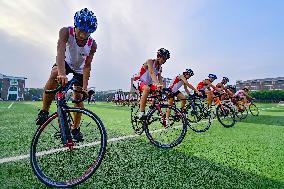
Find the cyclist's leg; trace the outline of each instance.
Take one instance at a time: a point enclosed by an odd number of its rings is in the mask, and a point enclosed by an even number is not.
[[[44,88],[44,91],[47,90],[54,89],[56,88],[57,84],[56,77],[57,79],[58,72],[57,65],[54,65],[52,68],[50,76]],[[55,94],[47,94],[44,92],[43,95],[43,101],[42,110],[49,111],[50,106],[55,96]]]
[[[80,91],[82,91],[83,81],[83,76],[82,74],[78,74],[74,73],[74,78],[79,81],[79,83],[74,85],[75,90]],[[74,113],[74,123],[73,128],[78,128],[80,125],[81,117],[81,113]],[[73,96],[74,100],[78,101],[82,99],[82,94],[79,93],[74,91]],[[83,102],[79,102],[81,103],[74,103],[74,107],[83,108],[84,108],[84,106]]]
[[[141,83],[140,88],[142,92],[142,95],[140,101],[140,112],[145,112],[145,107],[147,102],[147,98],[150,93],[150,87],[147,85],[143,83]]]
[[[207,96],[208,106],[209,109],[211,107],[214,96],[212,91],[210,90],[206,90],[208,91],[205,91]]]
[[[171,96],[168,100],[168,103],[171,107],[174,103],[174,96]],[[168,109],[166,113],[166,118],[168,118],[169,120],[170,115],[170,111],[172,110]]]
[[[177,95],[178,99],[182,100],[181,101],[181,110],[183,110],[184,112],[186,103],[186,98],[179,90]]]

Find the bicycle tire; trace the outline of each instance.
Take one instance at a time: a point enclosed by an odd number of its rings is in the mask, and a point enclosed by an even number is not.
[[[174,112],[172,119],[179,119],[182,121],[181,132],[177,138],[173,141],[169,143],[167,143],[161,142],[155,139],[157,135],[163,131],[168,132],[166,131],[175,132],[172,130],[180,128],[180,126],[167,128],[161,127],[157,130],[153,131],[149,128],[153,123],[161,123],[159,119],[163,119],[161,117],[157,119],[153,118],[155,113],[157,113],[159,117],[159,111],[156,106],[149,110],[146,119],[144,123],[144,130],[147,137],[152,144],[157,147],[162,148],[172,148],[176,146],[181,143],[185,136],[187,131],[187,121],[183,114],[175,107],[164,104],[160,104],[160,108],[163,109],[171,109],[171,112]],[[176,118],[174,118],[174,116],[179,116]],[[156,133],[158,134],[154,136],[155,132]],[[174,122],[172,123],[178,122],[174,120]],[[154,121],[150,120],[153,119]]]
[[[236,121],[235,118],[235,114],[234,110],[229,106],[224,104],[221,106],[217,106],[216,111],[216,115],[218,120],[225,128],[229,128],[234,126]],[[224,121],[224,118],[221,116],[228,116],[230,113],[231,117],[231,122],[230,124],[226,124]],[[223,109],[222,107],[223,105]]]
[[[249,106],[249,110],[252,115],[254,116],[258,116],[259,115],[259,111],[257,106],[253,103],[252,102]]]
[[[207,109],[203,108],[201,105],[197,104],[195,105],[196,109],[197,110],[192,110],[192,108],[187,109],[188,113],[187,119],[189,128],[195,132],[197,132],[199,133],[207,131],[210,127],[212,122],[212,118],[211,114],[208,114]],[[204,112],[205,111],[207,112]]]
[[[62,147],[57,149],[53,149],[49,151],[37,151],[37,148],[40,148],[40,144],[39,140],[42,135],[44,140],[44,131],[47,130],[47,135],[46,139],[48,139],[48,128],[52,129],[53,125],[52,124],[55,119],[57,122],[58,114],[56,113],[52,114],[49,118],[43,125],[39,126],[33,137],[30,150],[30,160],[32,167],[33,171],[39,180],[48,186],[55,187],[66,188],[73,187],[80,184],[92,176],[99,167],[104,157],[106,152],[107,140],[107,134],[104,126],[102,122],[98,116],[92,112],[88,110],[81,108],[69,108],[64,111],[71,113],[73,112],[80,113],[87,116],[87,120],[96,125],[100,139],[92,144],[93,143],[88,143],[80,145],[74,147],[73,151],[64,149],[60,138],[58,141],[58,145],[60,142]],[[48,175],[46,168],[52,167],[52,159],[48,162],[46,167],[43,167],[43,163],[40,162],[43,156],[47,156],[52,153],[61,155],[61,152],[67,151],[69,153],[74,155],[76,152],[80,152],[81,149],[86,149],[86,147],[90,147],[95,148],[94,145],[99,145],[98,154],[96,157],[91,159],[91,162],[86,163],[86,166],[79,164],[75,164],[79,167],[83,167],[87,169],[82,171],[82,175],[77,176],[74,178],[63,180],[57,180]],[[63,170],[59,170],[59,174],[63,174]],[[88,129],[92,130],[92,128],[89,128],[87,124],[84,129],[88,127]],[[88,152],[87,150],[83,150],[84,154]],[[53,175],[52,171],[55,171],[50,169],[51,174]],[[91,150],[90,154],[93,154],[93,150]],[[85,157],[81,159],[87,159],[86,155]],[[72,161],[76,161],[72,157]],[[80,128],[82,131],[82,124]],[[91,141],[95,139],[90,138]],[[56,138],[53,140],[57,142]]]
[[[132,105],[131,108],[131,124],[133,129],[136,134],[141,135],[143,133],[144,129],[143,126],[144,128],[144,123],[143,121],[139,119],[138,115],[139,109],[139,105]]]

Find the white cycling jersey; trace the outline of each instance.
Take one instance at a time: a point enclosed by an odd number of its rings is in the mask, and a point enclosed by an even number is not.
[[[175,76],[177,77],[171,82],[169,89],[170,88],[172,93],[176,93],[183,84],[184,86],[184,82],[180,79],[180,74],[179,76]]]
[[[85,64],[86,59],[90,52],[94,41],[90,35],[84,47],[79,47],[76,41],[74,27],[69,27],[69,35],[68,40],[66,44],[65,57],[65,61],[74,72],[78,73],[83,74],[83,68]]]
[[[135,78],[134,76],[134,81],[135,81],[139,80],[147,85],[149,85],[153,83],[150,72],[149,73],[149,69],[145,69],[143,65],[142,68],[141,68],[139,73]],[[153,67],[155,75],[156,77],[160,72],[161,74],[161,67],[156,64],[159,64],[155,61],[153,64]]]

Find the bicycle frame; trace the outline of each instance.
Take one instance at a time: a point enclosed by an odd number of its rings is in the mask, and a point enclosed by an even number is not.
[[[166,124],[166,120],[164,114],[161,109],[159,98],[161,98],[161,100],[165,100],[162,98],[162,94],[155,94],[157,95],[153,95],[149,98],[153,98],[150,108],[150,109],[154,107],[152,106],[155,106],[159,112],[159,113],[162,118],[162,123],[165,129],[167,127]]]
[[[67,115],[65,111],[68,107],[66,104],[66,100],[65,99],[66,93],[64,92],[59,92],[56,94],[57,102],[57,110],[60,129],[62,138],[61,137],[64,147],[72,148],[74,146],[74,142],[73,142],[70,129],[68,123],[67,119]]]
[[[66,111],[69,107],[67,106],[66,99],[67,90],[72,89],[77,92],[81,92],[79,91],[77,91],[72,88],[73,85],[78,82],[76,79],[73,79],[68,82],[66,87],[59,86],[57,89],[53,90],[49,90],[45,91],[47,94],[56,93],[57,110],[59,127],[60,127],[61,139],[64,147],[73,148],[74,144],[73,140],[72,139],[71,132],[70,128],[68,124]],[[83,93],[83,97],[81,100],[77,101],[73,101],[74,103],[78,103],[83,102],[86,97]]]

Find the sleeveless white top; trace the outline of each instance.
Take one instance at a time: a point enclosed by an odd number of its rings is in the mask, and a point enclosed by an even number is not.
[[[77,73],[83,74],[83,68],[85,64],[85,61],[90,52],[92,45],[94,41],[90,35],[85,46],[81,47],[80,48],[76,42],[75,36],[74,27],[69,27],[69,35],[68,40],[66,44],[65,58],[65,62],[69,65],[72,70]]]
[[[172,93],[176,93],[183,84],[184,86],[184,82],[178,77],[180,76],[178,76],[171,82],[170,87]]]
[[[149,69],[146,69],[142,66],[140,70],[140,74],[139,72],[138,76],[134,77],[134,81],[137,81],[138,79],[142,82],[143,82],[147,85],[149,85],[153,83],[150,72],[149,73]],[[161,67],[157,68],[156,61],[155,61],[153,65],[155,76],[156,76],[159,74],[157,73],[161,73]]]

